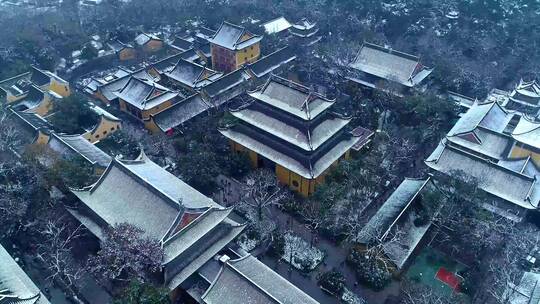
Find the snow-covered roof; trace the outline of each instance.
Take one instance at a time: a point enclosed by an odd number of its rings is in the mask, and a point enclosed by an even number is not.
[[[156,114],[151,115],[157,126],[164,132],[177,127],[200,114],[206,112],[210,107],[201,97],[199,93],[178,101],[174,105]]]
[[[368,244],[373,241],[385,237],[393,226],[404,212],[412,203],[417,196],[424,187],[428,183],[429,179],[418,179],[406,178],[396,189],[384,203],[374,216],[369,221],[360,232],[356,240],[361,243]]]
[[[537,122],[530,119],[523,115],[519,121],[516,127],[512,133],[512,138],[519,142],[535,148],[540,148],[540,123]]]
[[[296,59],[298,57],[294,53],[290,47],[284,47],[272,53],[267,55],[252,63],[248,64],[247,68],[258,78],[260,78],[270,74],[275,70],[288,63]]]
[[[292,25],[285,17],[279,17],[277,18],[269,21],[259,26],[264,27],[266,33],[269,34],[275,34],[286,30],[290,28]]]
[[[141,110],[152,108],[163,103],[171,100],[177,97],[180,93],[172,91],[151,80],[134,77],[130,77],[123,88],[117,92],[113,92],[117,97]]]
[[[491,103],[478,104],[474,104],[456,123],[453,128],[449,131],[448,136],[453,136],[473,131],[478,127],[482,127],[498,133],[502,133],[512,118],[513,115],[510,114],[505,110],[496,102],[489,102]]]
[[[99,238],[101,225],[96,224],[95,215],[99,218],[97,222],[110,226],[121,223],[129,223],[143,230],[146,236],[161,241],[164,251],[163,263],[165,272],[165,284],[172,290],[190,276],[234,239],[245,227],[228,218],[232,209],[222,207],[150,160],[145,154],[141,154],[136,160],[115,159],[95,184],[85,189],[71,190],[95,216],[87,216],[80,211],[72,210],[72,214],[76,217],[92,231],[96,231]]]
[[[210,304],[236,304],[240,303],[261,304],[318,304],[318,302],[254,257],[250,254],[235,260],[227,260],[223,265],[217,277],[202,297],[203,303]]]
[[[258,111],[248,107],[235,111],[230,111],[233,116],[257,128],[262,132],[268,132],[306,151],[313,151],[317,149],[339,131],[349,124],[350,119],[343,118],[336,115],[330,117],[319,124],[311,130],[308,128],[298,128],[297,126],[291,125],[275,117],[270,116],[262,111]]]
[[[135,43],[140,46],[142,46],[152,40],[156,40],[161,41],[161,39],[153,34],[141,33],[135,39]]]
[[[80,135],[69,135],[53,133],[49,140],[48,144],[51,149],[67,157],[74,155],[78,155],[82,157],[92,165],[96,165],[102,168],[107,167],[111,161],[111,157],[96,146]]]
[[[209,41],[210,43],[232,50],[238,50],[243,49],[252,45],[260,41],[263,38],[260,36],[254,35],[241,26],[235,25],[227,22],[223,22],[218,30],[215,34]]]
[[[537,181],[538,172],[532,176],[525,174],[530,172],[519,172],[514,171],[504,163],[498,164],[489,159],[480,157],[465,151],[456,146],[444,139],[426,160],[426,164],[431,168],[446,174],[452,174],[457,171],[461,171],[477,179],[478,186],[485,191],[506,201],[513,203],[526,209],[536,209],[540,201],[540,185]]]
[[[304,120],[310,120],[322,113],[334,104],[335,100],[331,100],[302,85],[280,77],[272,75],[268,80],[264,86],[258,90],[249,93],[250,96],[262,102],[278,108]]]
[[[182,59],[180,59],[171,71],[165,73],[169,78],[182,84],[188,87],[193,89],[203,87],[209,84],[220,77],[222,74],[192,62]]]
[[[50,304],[50,303],[45,296],[17,263],[9,254],[1,244],[0,247],[0,303],[11,304]]]
[[[426,78],[433,70],[421,65],[419,57],[411,55],[369,43],[364,43],[350,67],[374,76],[399,83],[408,87],[412,87],[416,85]]]
[[[247,76],[242,69],[238,69],[216,80],[212,83],[202,88],[201,92],[209,98],[209,102],[214,106],[219,106],[224,103],[236,97],[245,92],[245,84],[247,84]]]
[[[306,165],[300,160],[293,157],[270,146],[271,142],[262,142],[240,131],[237,131],[233,128],[218,130],[221,134],[237,143],[286,168],[305,178],[310,179],[316,178],[326,171],[329,167],[357,143],[358,138],[354,137],[343,139],[335,144],[332,148],[321,156],[317,160]]]
[[[47,121],[39,115],[35,113],[24,112],[18,111],[10,107],[10,111],[21,121],[34,130],[52,130],[52,125]]]

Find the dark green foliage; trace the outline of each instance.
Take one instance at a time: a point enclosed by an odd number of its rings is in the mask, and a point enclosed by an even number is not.
[[[236,179],[240,179],[247,175],[251,170],[251,162],[249,157],[247,153],[231,153],[228,155],[228,159],[225,163],[225,174]]]
[[[72,96],[58,100],[53,104],[54,115],[51,116],[49,120],[58,132],[70,134],[80,134],[84,132],[84,129],[90,129],[98,123],[98,115],[90,109],[84,99],[76,95],[72,95]]]
[[[272,242],[268,253],[276,257],[280,257],[284,254],[285,244],[285,240],[282,232],[281,232],[277,230],[272,233]]]
[[[359,280],[375,290],[381,290],[391,281],[391,274],[390,270],[381,259],[370,254],[366,254],[365,250],[358,247],[353,247],[347,259],[347,261],[355,270],[357,277]]]
[[[342,273],[334,269],[324,273],[318,278],[318,283],[320,286],[336,296],[340,296],[345,288],[345,279]]]
[[[178,160],[178,166],[181,173],[181,178],[193,187],[205,194],[211,194],[218,187],[215,179],[220,172],[220,168],[218,166],[218,160],[216,155],[213,151],[209,150],[203,145],[192,144],[190,153],[182,154]]]
[[[138,141],[123,130],[121,129],[115,132],[104,139],[100,140],[96,145],[105,152],[112,156],[121,155],[126,159],[135,159],[140,153],[140,147]]]
[[[58,159],[55,163],[48,171],[47,176],[52,180],[58,180],[57,185],[63,188],[64,185],[73,188],[81,188],[87,186],[94,181],[94,174],[92,166],[84,159],[80,156],[73,159]]]
[[[122,294],[114,300],[113,304],[169,304],[171,303],[167,288],[160,288],[148,283],[142,283],[138,281],[132,281]]]
[[[96,50],[93,46],[89,45],[86,45],[82,50],[81,57],[82,59],[91,60],[97,57],[98,55],[98,50]]]

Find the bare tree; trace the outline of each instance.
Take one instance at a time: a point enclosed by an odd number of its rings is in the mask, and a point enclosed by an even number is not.
[[[123,223],[114,226],[107,230],[105,240],[102,244],[101,249],[96,256],[90,258],[88,262],[88,270],[102,280],[115,280],[126,281],[135,278],[141,281],[148,281],[148,275],[159,271],[163,260],[163,250],[158,241],[144,236],[144,231],[128,223]]]
[[[402,287],[401,291],[401,295],[400,304],[456,304],[465,303],[460,298],[455,295],[449,296],[441,293],[426,285],[409,282],[405,282]]]
[[[289,192],[279,185],[279,183],[275,175],[271,171],[264,169],[258,170],[251,173],[245,178],[242,186],[243,198],[239,203],[241,208],[246,208],[254,210],[256,214],[257,220],[262,221],[265,210],[267,212],[271,206],[280,206],[284,199],[288,197]]]
[[[58,282],[68,290],[71,297],[80,303],[84,303],[78,297],[76,290],[82,276],[84,272],[84,268],[77,264],[72,254],[72,243],[83,235],[82,224],[75,228],[70,227],[65,218],[62,217],[55,220],[47,220],[39,231],[44,240],[38,246],[38,257],[46,265],[49,275],[46,281],[53,282]]]
[[[9,114],[4,110],[0,109],[0,152],[5,152],[13,149],[18,146],[21,142],[21,135],[9,120]]]

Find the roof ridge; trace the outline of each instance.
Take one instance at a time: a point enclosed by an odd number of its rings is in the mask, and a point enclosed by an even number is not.
[[[401,51],[396,50],[392,48],[388,48],[377,44],[364,41],[360,49],[360,50],[366,45],[371,48],[374,49],[385,52],[386,53],[398,56],[411,60],[416,60],[414,61],[420,62],[420,57],[416,55],[414,55]]]
[[[213,206],[210,206],[196,218],[178,231],[167,238],[167,240],[164,240],[164,244],[167,244],[174,240],[180,236],[185,234],[188,231],[192,229],[195,225],[203,220],[208,217],[211,213],[216,212],[224,212],[228,214],[224,217],[227,218],[230,213],[231,213],[233,209],[232,205],[231,207],[223,207],[221,208]],[[181,216],[187,212],[185,211],[183,212]],[[217,222],[216,227],[218,223]]]

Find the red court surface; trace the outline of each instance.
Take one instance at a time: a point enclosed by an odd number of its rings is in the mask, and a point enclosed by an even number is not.
[[[450,287],[455,291],[457,292],[459,288],[460,280],[455,274],[449,271],[442,267],[437,271],[436,276],[436,278],[441,281],[448,285]]]

